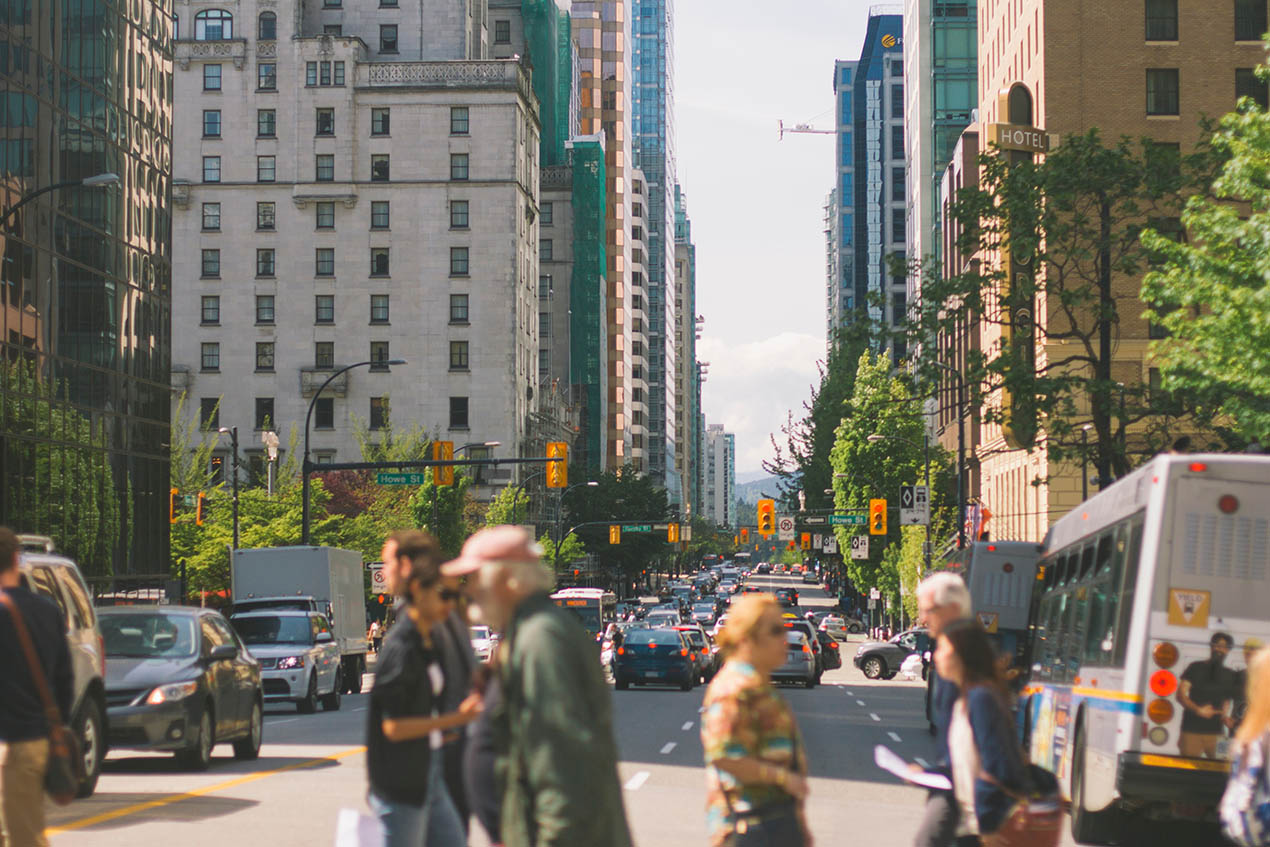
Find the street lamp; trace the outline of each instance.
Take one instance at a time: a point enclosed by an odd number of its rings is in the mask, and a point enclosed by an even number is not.
[[[432,518],[430,527],[430,531],[439,538],[439,532],[438,528],[439,518],[439,492],[440,486],[434,484],[432,511]],[[495,448],[502,445],[500,441],[488,441],[486,442],[473,442],[465,444],[457,448],[453,451],[452,458],[458,456],[469,449],[474,447]]]
[[[348,371],[358,367],[368,367],[406,365],[405,359],[391,359],[386,361],[382,360],[370,360],[350,364],[331,373],[315,393],[309,404],[305,419],[304,438],[304,452],[302,462],[302,531],[301,545],[310,544],[310,474],[314,467],[310,460],[310,429],[313,412],[316,402],[326,388],[335,378]]]
[[[1087,423],[1082,426],[1081,430],[1082,452],[1081,450],[1082,466],[1081,472],[1082,484],[1082,503],[1088,499],[1088,456],[1087,451],[1088,437],[1088,433],[1092,428],[1092,424]]]
[[[557,502],[554,537],[554,557],[553,570],[558,571],[561,541],[560,534],[563,499],[569,492],[577,488],[584,487],[599,487],[598,481],[586,481],[588,482],[578,483],[563,489],[558,497]]]
[[[928,573],[931,569],[931,542],[930,538],[931,524],[929,509],[930,485],[930,450],[929,432],[924,426],[923,431],[923,443],[925,474],[925,484],[928,500],[928,508],[925,532],[924,555],[925,566]],[[903,442],[915,447],[916,443],[904,437],[892,435],[886,435],[875,433],[867,437],[868,443],[878,443],[884,440],[891,440]]]
[[[236,551],[239,546],[240,535],[239,528],[239,468],[238,427],[222,427],[217,430],[221,434],[228,434],[231,440],[232,462],[231,488],[232,492],[232,546]]]
[[[117,174],[108,172],[80,179],[61,181],[36,190],[20,198],[18,202],[5,211],[0,220],[0,225],[7,223],[10,217],[23,206],[43,194],[64,188],[79,187],[99,188],[120,184],[121,180]]]
[[[516,515],[517,506],[527,484],[534,479],[545,475],[546,471],[538,471],[524,478],[516,487],[516,492],[513,498],[513,520]],[[528,519],[529,515],[528,502],[526,518]]]

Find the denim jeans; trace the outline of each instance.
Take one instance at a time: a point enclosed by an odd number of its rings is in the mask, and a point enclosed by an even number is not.
[[[384,839],[383,843],[384,847],[424,847],[425,826],[424,807],[389,801],[378,796],[372,792],[368,795],[368,804],[372,812],[379,820],[383,830]]]
[[[424,844],[428,847],[464,847],[467,843],[467,834],[460,816],[448,791],[444,775],[444,757],[441,749],[434,749],[430,758],[428,781],[427,799],[422,810],[426,831]]]

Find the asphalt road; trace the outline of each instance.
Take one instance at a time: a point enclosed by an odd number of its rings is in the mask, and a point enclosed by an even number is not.
[[[251,763],[235,762],[228,746],[216,748],[213,767],[202,775],[179,772],[170,757],[121,751],[111,753],[95,796],[63,808],[49,807],[50,833],[54,845],[176,845],[191,847],[333,844],[340,809],[366,810],[363,744],[366,696],[345,696],[342,711],[301,716],[289,708],[267,712],[261,759]],[[920,682],[866,680],[850,663],[855,647],[843,645],[844,669],[826,673],[822,685],[812,690],[788,688],[784,692],[795,711],[807,744],[812,777],[808,816],[818,844],[909,845],[916,830],[926,794],[881,772],[873,763],[873,746],[885,744],[907,759],[930,759],[932,746],[922,715],[924,688]],[[689,692],[667,689],[635,689],[613,693],[621,759],[619,769],[636,844],[663,847],[699,847],[705,843],[702,751],[699,736],[699,711],[703,688]],[[829,604],[822,590],[800,585],[806,608]],[[755,578],[763,586],[785,583],[784,579]],[[486,844],[477,827],[471,842],[476,847]]]

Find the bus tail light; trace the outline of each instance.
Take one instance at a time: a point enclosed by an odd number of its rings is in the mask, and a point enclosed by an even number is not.
[[[1147,706],[1147,714],[1150,720],[1157,724],[1164,724],[1169,722],[1174,716],[1174,707],[1170,701],[1163,699],[1155,699]]]
[[[625,648],[623,647],[618,647],[617,650],[617,654],[620,655],[624,655],[625,653]]]
[[[1189,472],[1202,473],[1208,471],[1208,464],[1201,462],[1193,462],[1188,465]]]
[[[1150,679],[1150,689],[1157,697],[1166,698],[1170,696],[1177,690],[1178,684],[1177,678],[1171,671],[1162,669],[1153,674]]]
[[[1161,642],[1155,646],[1152,652],[1152,656],[1154,661],[1158,667],[1166,669],[1170,668],[1178,662],[1179,654],[1178,648],[1170,642]]]
[[[1158,746],[1162,746],[1168,743],[1169,739],[1169,732],[1164,726],[1156,726],[1149,731],[1148,736],[1149,740],[1154,744]]]
[[[1239,510],[1239,501],[1235,496],[1228,494],[1219,498],[1218,505],[1219,510],[1225,514],[1233,514]]]

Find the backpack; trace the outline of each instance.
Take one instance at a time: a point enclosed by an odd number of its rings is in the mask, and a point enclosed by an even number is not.
[[[1219,814],[1224,835],[1237,847],[1270,847],[1270,776],[1267,772],[1268,752],[1270,748],[1270,731],[1256,741],[1239,747],[1232,762],[1231,774],[1219,806]]]

